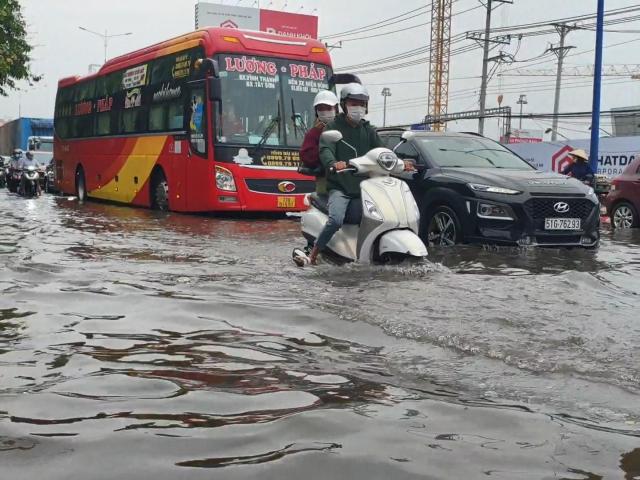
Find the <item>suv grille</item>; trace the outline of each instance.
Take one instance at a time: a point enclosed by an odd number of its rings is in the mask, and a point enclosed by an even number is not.
[[[546,198],[535,198],[525,202],[525,208],[528,215],[532,218],[536,220],[548,218],[579,218],[583,220],[587,219],[596,206],[589,199],[568,199],[558,198],[554,199]],[[553,208],[558,202],[562,202],[568,204],[569,208],[568,212],[560,213]]]

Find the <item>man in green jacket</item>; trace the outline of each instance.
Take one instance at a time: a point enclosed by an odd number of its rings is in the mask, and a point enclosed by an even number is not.
[[[369,122],[364,119],[368,109],[369,94],[363,86],[353,82],[343,87],[340,97],[340,103],[343,113],[337,116],[335,120],[327,125],[326,130],[339,130],[344,139],[336,144],[320,139],[320,160],[327,174],[327,187],[329,194],[328,208],[329,212],[329,219],[318,237],[309,257],[311,264],[316,264],[318,255],[327,245],[335,233],[342,227],[348,209],[360,209],[360,184],[363,178],[355,175],[351,172],[340,172],[348,167],[349,160],[365,155],[372,149],[384,146],[375,129]]]

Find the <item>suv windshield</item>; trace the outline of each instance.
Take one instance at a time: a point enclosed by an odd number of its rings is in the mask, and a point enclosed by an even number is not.
[[[330,67],[307,62],[261,57],[249,57],[241,55],[219,55],[220,74],[222,86],[222,114],[217,113],[216,130],[216,143],[223,143],[255,146],[259,144],[277,147],[299,147],[302,143],[307,128],[313,125],[314,119],[313,100],[318,91],[328,88],[328,80],[331,74]]]
[[[509,150],[496,143],[480,137],[455,137],[415,137],[416,144],[438,167],[477,168],[496,168],[526,170],[530,170],[534,168]]]

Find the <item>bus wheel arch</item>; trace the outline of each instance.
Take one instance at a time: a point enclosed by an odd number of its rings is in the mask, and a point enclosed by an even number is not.
[[[170,211],[169,198],[169,188],[167,179],[164,171],[161,166],[156,166],[153,170],[150,177],[150,202],[151,208],[155,210],[166,211]]]
[[[78,164],[75,171],[75,192],[79,202],[86,202],[87,198],[86,176],[82,164]]]

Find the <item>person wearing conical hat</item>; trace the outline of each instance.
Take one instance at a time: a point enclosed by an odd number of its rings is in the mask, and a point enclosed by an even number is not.
[[[594,177],[594,173],[589,163],[589,155],[582,149],[575,149],[568,154],[572,160],[572,163],[563,169],[561,173],[575,178],[583,182],[588,183],[592,182]]]

